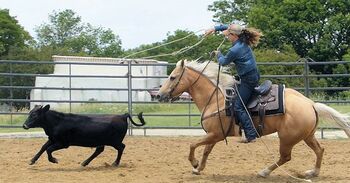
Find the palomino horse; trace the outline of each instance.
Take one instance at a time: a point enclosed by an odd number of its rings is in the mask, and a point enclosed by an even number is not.
[[[233,77],[227,74],[221,73],[219,79],[219,90],[216,89],[218,66],[216,63],[210,62],[199,63],[194,61],[193,62],[179,61],[167,80],[163,84],[159,91],[158,96],[159,101],[172,101],[184,92],[188,92],[191,96],[196,105],[201,112],[202,118],[202,127],[207,133],[202,139],[190,145],[190,151],[188,159],[191,163],[193,167],[192,173],[199,174],[205,167],[208,156],[216,143],[225,138],[225,131],[230,136],[240,136],[239,131],[239,127],[235,124],[230,126],[231,118],[225,115],[225,95],[222,89],[228,86],[232,86],[235,81]],[[350,138],[349,117],[340,113],[324,104],[314,102],[295,90],[286,87],[285,92],[285,113],[281,115],[271,116],[264,117],[264,124],[263,135],[268,135],[277,131],[280,142],[280,159],[275,163],[260,171],[258,174],[263,177],[267,177],[270,173],[278,167],[291,160],[291,153],[293,146],[302,140],[315,152],[317,158],[314,168],[305,172],[305,176],[309,178],[319,174],[324,150],[317,141],[314,134],[318,123],[318,116],[333,119],[342,128]],[[195,157],[195,149],[201,145],[206,145],[203,154],[200,164]],[[257,120],[254,118],[254,123],[257,127]],[[219,92],[217,96],[216,92]]]

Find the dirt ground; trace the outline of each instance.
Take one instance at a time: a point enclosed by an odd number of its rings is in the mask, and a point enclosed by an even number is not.
[[[267,178],[260,178],[256,176],[257,172],[269,165],[278,157],[278,139],[263,138],[269,149],[260,140],[252,144],[236,144],[236,139],[228,138],[228,145],[220,141],[214,148],[208,159],[207,166],[200,176],[191,174],[192,167],[187,159],[190,144],[201,137],[135,137],[127,136],[124,141],[126,148],[123,155],[120,167],[110,166],[115,158],[115,151],[110,147],[106,147],[104,152],[86,167],[81,167],[80,163],[88,157],[95,150],[90,148],[73,147],[55,152],[54,155],[60,163],[56,164],[49,163],[45,152],[35,165],[28,165],[29,161],[47,139],[0,139],[0,183],[12,183],[19,182],[23,183],[58,182],[66,183],[73,182],[99,182],[103,183],[114,182],[128,182],[142,183],[169,182],[173,183],[192,182],[277,182],[300,182],[288,176],[284,171],[277,169]],[[314,182],[350,182],[350,140],[320,140],[320,143],[325,149],[320,176],[311,180]],[[293,149],[292,161],[283,166],[284,170],[292,175],[297,176],[314,166],[315,154],[302,142]],[[200,156],[204,148],[197,148],[196,157]]]

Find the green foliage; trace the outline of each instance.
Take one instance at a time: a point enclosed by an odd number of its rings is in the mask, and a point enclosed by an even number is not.
[[[24,30],[22,26],[18,24],[18,21],[14,18],[16,17],[11,17],[9,13],[9,10],[5,9],[0,9],[0,58],[4,57],[3,56],[8,54],[11,47],[14,47],[23,48],[26,46],[26,42],[31,40],[32,39],[27,31]]]
[[[344,55],[342,59],[342,60],[346,61],[350,61],[350,49],[348,49],[347,52],[348,53]]]
[[[271,62],[290,62],[292,63],[298,61],[299,59],[298,55],[296,54],[290,46],[285,45],[283,49],[279,50],[273,49],[256,49],[255,52],[256,58],[258,63]],[[304,71],[304,66],[302,65],[293,65],[289,66],[281,65],[259,65],[260,74],[263,75],[302,75]],[[303,78],[267,78],[268,79],[275,83],[285,84],[288,87],[292,87],[303,86],[304,82]],[[266,78],[261,79],[263,80],[266,79]]]
[[[43,47],[52,47],[56,54],[87,56],[94,56],[117,57],[122,54],[121,41],[117,35],[115,35],[111,29],[107,29],[100,27],[95,27],[90,24],[86,24],[81,21],[81,17],[77,15],[74,11],[68,9],[60,12],[53,12],[49,17],[49,23],[45,23],[39,26],[36,30],[38,37],[38,46],[42,48]]]

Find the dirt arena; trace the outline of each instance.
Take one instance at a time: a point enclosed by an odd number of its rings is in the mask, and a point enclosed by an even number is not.
[[[217,144],[209,157],[206,168],[200,176],[191,174],[192,167],[186,158],[189,152],[189,144],[201,137],[133,137],[127,136],[124,142],[126,146],[122,159],[120,167],[114,167],[110,165],[115,159],[115,150],[108,146],[104,152],[86,167],[81,167],[80,163],[88,157],[95,150],[89,148],[73,147],[55,152],[54,156],[59,160],[58,164],[48,163],[46,152],[34,165],[28,165],[29,161],[47,139],[0,139],[0,167],[1,171],[0,178],[0,183],[13,183],[18,182],[23,183],[60,182],[64,183],[75,182],[99,182],[103,183],[114,182],[128,183],[132,182],[139,183],[172,182],[170,183],[206,182],[300,182],[291,178],[284,171],[276,170],[267,178],[260,178],[256,176],[257,172],[273,162],[273,158],[261,141],[251,144],[237,144],[235,139],[229,138],[227,146],[223,141]],[[350,140],[320,140],[321,145],[326,148],[320,176],[311,180],[315,182],[350,182]],[[296,176],[313,167],[315,159],[314,153],[303,143],[298,143],[293,152],[292,161],[282,167],[291,175]],[[278,140],[264,137],[264,141],[277,159]],[[198,148],[196,155],[201,155],[203,148]]]

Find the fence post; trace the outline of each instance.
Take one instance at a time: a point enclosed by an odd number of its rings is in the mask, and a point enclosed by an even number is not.
[[[308,59],[304,59],[304,82],[305,92],[304,92],[307,98],[308,97],[309,97],[310,92],[309,79],[309,68]]]
[[[13,72],[12,63],[10,63],[10,75],[11,73],[10,80],[10,88],[11,86],[10,93],[10,99],[13,99],[13,87],[12,89],[13,85],[13,78],[12,74]],[[13,107],[13,103],[11,100],[10,105],[10,123],[12,127],[13,124],[13,118],[12,111]]]
[[[128,80],[128,112],[132,117],[132,72],[131,74],[132,70],[131,64],[132,62],[130,59],[128,62],[128,74],[127,72]],[[132,128],[132,126],[129,122],[129,135],[133,135]]]
[[[189,112],[189,117],[188,115],[189,119],[188,117],[189,123],[189,127],[193,126],[191,124],[191,102],[189,102],[189,106],[188,104],[189,108],[188,107]]]
[[[72,72],[71,65],[69,62],[69,111],[71,114],[72,110],[72,105],[71,100],[72,102],[72,96],[71,91],[72,93],[71,89],[72,87],[71,78]]]

